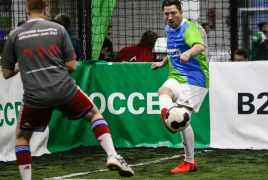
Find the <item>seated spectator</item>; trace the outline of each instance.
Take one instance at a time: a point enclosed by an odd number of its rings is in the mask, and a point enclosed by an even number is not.
[[[25,22],[27,21],[23,20],[18,22],[17,27],[22,26],[20,25],[27,23]]]
[[[234,61],[248,61],[248,56],[249,58],[248,51],[246,49],[242,48],[238,49],[235,51]]]
[[[258,46],[257,53],[257,59],[255,60],[268,60],[268,39],[266,39]]]
[[[208,23],[202,23],[201,25],[204,29],[207,35],[208,35],[210,28],[210,27]]]
[[[114,62],[153,62],[154,60],[154,54],[152,50],[153,50],[155,43],[158,37],[158,34],[155,32],[151,31],[147,31],[145,32],[144,32],[140,41],[137,45],[129,46],[125,47],[119,51],[119,52],[115,57],[113,61]]]
[[[4,39],[4,33],[3,29],[0,28],[0,39]]]
[[[107,38],[111,39],[109,38],[110,36],[113,32],[112,25],[109,25],[106,33],[106,38]]]
[[[112,25],[109,25],[106,32],[106,38],[108,38],[111,42],[110,36],[111,36],[113,32]],[[109,57],[106,58],[106,61],[112,61],[114,57],[114,55],[112,51],[109,56]]]
[[[81,41],[77,38],[74,35],[70,28],[71,26],[71,22],[69,16],[65,14],[61,13],[57,15],[54,19],[60,22],[65,28],[70,38],[72,43],[77,57],[76,60],[80,60],[80,59],[82,55]]]
[[[4,46],[6,40],[2,39],[0,41],[0,68],[1,66],[1,56]]]
[[[99,60],[109,61],[109,57],[112,52],[113,52],[113,48],[112,43],[108,38],[105,38],[103,44],[99,57]]]
[[[54,22],[61,25],[63,24],[59,21],[54,19],[49,20],[52,22]]]

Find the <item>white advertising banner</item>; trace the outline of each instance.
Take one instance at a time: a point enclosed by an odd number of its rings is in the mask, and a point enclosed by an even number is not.
[[[210,146],[213,148],[249,149],[268,149],[268,61],[257,61],[253,62],[225,62],[227,63],[220,62],[210,63],[210,106],[211,138]]]
[[[23,92],[23,88],[22,83],[20,78],[20,74],[19,74],[12,78],[6,80],[2,77],[2,73],[0,70],[0,87],[1,85],[0,92],[0,161],[11,161],[16,159],[15,154],[14,145],[15,147],[15,134],[17,123],[17,116],[19,111]],[[33,136],[30,141],[31,147],[31,151],[33,156],[39,156],[45,153],[50,153],[47,149],[47,143],[49,131],[47,127],[45,133],[38,133],[34,132]]]
[[[268,149],[268,65],[268,61],[258,61],[254,62],[210,62],[210,89],[209,93],[210,105],[210,143],[209,147],[225,149]],[[11,161],[16,159],[14,150],[15,140],[15,133],[17,122],[17,117],[22,99],[23,89],[19,74],[8,80],[3,79],[1,71],[0,73],[0,150],[0,161]],[[30,142],[32,155],[37,156],[50,153],[47,148],[49,132],[54,139],[53,134],[58,129],[48,128],[44,133],[35,132]],[[56,143],[51,143],[49,147],[57,146]]]

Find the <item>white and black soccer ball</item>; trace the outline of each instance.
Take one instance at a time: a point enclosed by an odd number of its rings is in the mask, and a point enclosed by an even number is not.
[[[171,132],[175,133],[179,131],[182,131],[187,128],[190,123],[190,121],[191,111],[182,106],[175,106],[171,108],[167,111],[167,112],[165,116],[165,122],[167,127]]]

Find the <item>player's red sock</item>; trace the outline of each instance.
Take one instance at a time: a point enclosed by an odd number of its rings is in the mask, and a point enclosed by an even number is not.
[[[31,179],[31,165],[32,159],[30,149],[30,147],[26,145],[22,146],[16,146],[15,149],[17,161],[19,168],[22,179]]]
[[[161,108],[161,116],[163,124],[166,125],[165,121],[165,117],[166,113],[168,110],[167,108],[163,108],[162,110]]]
[[[112,155],[116,156],[117,154],[115,150],[108,125],[104,118],[100,118],[96,120],[91,124],[91,125],[93,132],[96,138],[100,143],[103,149],[104,149],[108,156]]]
[[[107,123],[104,118],[100,118],[96,120],[91,124],[92,129],[94,134],[97,139],[102,135],[106,133],[110,134],[110,131]]]

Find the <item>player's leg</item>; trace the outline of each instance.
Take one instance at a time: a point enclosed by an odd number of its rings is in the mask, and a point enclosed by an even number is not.
[[[173,99],[176,99],[178,95],[174,92],[174,91],[176,84],[174,84],[175,79],[169,79],[158,89],[159,103],[161,115],[162,120],[164,125],[165,125],[165,116],[167,111],[172,107],[173,107]]]
[[[192,128],[190,124],[186,129],[181,132],[182,140],[184,147],[185,157],[184,162],[183,162],[178,166],[171,170],[172,173],[187,172],[197,171],[196,170],[196,162],[194,158],[194,133]],[[208,90],[205,88],[189,85],[180,85],[179,92],[179,96],[177,100],[177,103],[181,105],[189,107],[193,109],[193,112],[198,112],[199,109],[206,94]]]
[[[100,143],[100,144],[105,151],[108,156],[116,156],[117,154],[116,150],[115,150],[108,125],[106,121],[95,105],[94,104],[90,112],[86,114],[83,118],[91,124],[91,127],[94,134],[96,138]]]
[[[111,170],[115,171],[119,171],[120,176],[126,177],[130,177],[134,175],[134,174],[133,170],[132,170],[121,156],[117,154],[116,150],[115,150],[114,146],[110,132],[108,125],[106,121],[101,114],[96,106],[94,105],[92,109],[84,118],[86,120],[91,123],[91,126],[94,134],[97,139],[100,143],[103,149],[104,149],[108,156],[107,163],[107,167]]]
[[[185,157],[184,161],[194,164],[194,133],[192,128],[190,124],[186,129],[180,132],[182,137],[182,141],[184,145]]]
[[[34,109],[22,104],[21,106],[19,115],[18,120],[18,124],[16,132],[15,149],[16,157],[19,168],[20,173],[23,180],[31,180],[32,169],[31,165],[32,161],[30,146],[30,140],[32,135],[34,131],[43,132],[46,128],[49,121],[51,117],[52,111],[52,109]]]
[[[171,173],[189,172],[197,171],[196,170],[196,162],[194,159],[194,133],[192,128],[190,124],[186,129],[181,132],[182,140],[182,142],[184,146],[185,158],[183,162],[181,163],[176,167],[170,170]]]
[[[91,124],[91,128],[96,138],[100,143],[100,144],[105,151],[108,156],[107,165],[111,170],[118,170],[120,175],[124,177],[129,177],[134,175],[133,169],[131,169],[120,155],[118,155],[115,149],[110,132],[110,130],[106,121],[98,109],[88,97],[88,96],[84,94],[80,89],[77,93],[72,100],[65,104],[58,107],[58,109],[68,116],[69,119],[78,119],[83,118]]]
[[[168,109],[169,109],[174,106],[174,103],[173,103],[176,98],[177,102],[181,103],[181,97],[179,96],[183,96],[181,90],[181,86],[176,80],[172,79],[168,79],[159,90],[158,92],[159,96],[159,101],[161,113],[161,115],[164,125],[165,123],[165,115]],[[190,125],[182,132],[181,132],[185,153],[185,159],[190,161],[190,162],[194,161],[194,134],[191,125]],[[170,171],[171,173],[184,172],[190,172],[191,165],[189,166],[185,160],[184,162],[179,165]]]
[[[16,157],[20,173],[23,180],[31,180],[31,168],[32,170],[31,164],[32,160],[29,142],[33,132],[21,130],[22,129],[17,128],[16,134],[15,149]]]

